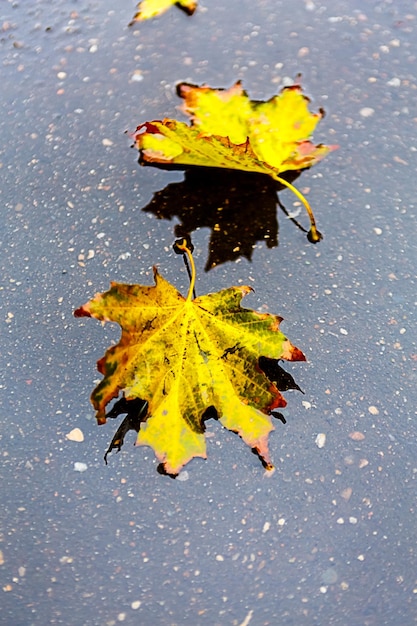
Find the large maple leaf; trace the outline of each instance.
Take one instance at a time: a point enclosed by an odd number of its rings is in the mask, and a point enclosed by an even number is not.
[[[177,88],[178,95],[184,99],[183,111],[191,117],[191,125],[172,119],[156,120],[139,125],[133,137],[140,152],[141,164],[178,165],[188,166],[192,165],[244,170],[267,174],[292,190],[305,206],[309,214],[311,223],[310,240],[319,242],[321,235],[317,230],[311,209],[306,199],[294,186],[279,175],[287,170],[299,170],[310,167],[321,160],[337,147],[311,143],[310,137],[323,114],[322,108],[316,113],[311,113],[308,108],[309,100],[303,93],[299,84],[284,88],[281,93],[264,102],[251,101],[239,81],[229,89],[213,89],[207,86],[201,87],[184,83],[179,84]]]
[[[178,6],[191,16],[197,8],[197,0],[142,0],[138,5],[138,11],[134,16],[130,24],[132,24],[137,21],[143,21],[157,16],[168,10],[171,6],[176,5]]]
[[[89,302],[75,311],[75,317],[85,316],[118,323],[123,330],[118,344],[108,349],[104,357],[98,361],[98,370],[105,376],[91,395],[99,424],[106,422],[106,405],[123,391],[126,400],[141,399],[148,403],[148,413],[138,432],[137,444],[151,446],[168,474],[176,475],[192,457],[206,457],[204,417],[208,409],[215,408],[218,418],[224,427],[239,434],[248,446],[256,450],[266,467],[272,468],[268,448],[268,435],[273,429],[271,413],[275,408],[286,406],[286,402],[275,384],[270,381],[259,365],[259,356],[290,361],[305,360],[304,354],[284,336],[278,327],[283,318],[242,308],[240,304],[242,297],[252,291],[251,287],[239,286],[193,298],[195,271],[191,253],[184,247],[193,268],[192,279],[188,296],[184,297],[154,268],[155,286],[131,285],[112,283],[109,291],[97,295]]]

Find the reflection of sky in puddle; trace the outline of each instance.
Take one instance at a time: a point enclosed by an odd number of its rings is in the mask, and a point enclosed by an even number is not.
[[[415,117],[415,11],[410,3],[316,2],[270,2],[219,2],[203,3],[191,19],[174,8],[161,19],[127,30],[135,5],[114,9],[114,3],[36,2],[29,7],[4,3],[1,8],[2,142],[0,157],[2,182],[1,309],[3,322],[2,425],[3,540],[1,576],[4,620],[18,624],[72,623],[215,624],[314,623],[411,623],[414,619],[415,545],[415,339],[411,308],[415,291],[415,201],[413,192]],[[295,372],[306,398],[288,392],[287,425],[278,424],[270,445],[277,470],[269,482],[240,440],[211,420],[208,441],[209,464],[199,459],[188,466],[188,481],[172,481],[156,474],[152,451],[133,449],[133,435],[107,468],[102,458],[111,431],[95,426],[88,397],[95,381],[94,362],[120,331],[74,321],[71,311],[113,280],[149,283],[154,262],[181,289],[188,283],[171,250],[176,217],[170,222],[143,211],[157,191],[183,180],[183,174],[141,169],[124,133],[146,119],[178,115],[175,82],[185,80],[227,87],[240,77],[253,98],[267,99],[299,71],[314,105],[327,110],[315,139],[341,145],[339,152],[301,177],[325,239],[315,247],[279,213],[280,235],[278,248],[256,243],[250,264],[244,257],[204,273],[210,234],[204,225],[194,235],[201,293],[250,280],[255,289],[248,306],[282,314],[282,329],[304,350],[310,362]],[[85,440],[77,444],[64,436],[78,426]],[[279,194],[289,212],[295,209],[290,192]],[[318,433],[327,434],[323,449],[314,444]],[[82,473],[74,470],[75,462],[88,466]]]

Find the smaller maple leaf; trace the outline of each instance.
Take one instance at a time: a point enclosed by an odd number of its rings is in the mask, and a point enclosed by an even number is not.
[[[177,5],[189,15],[193,14],[197,7],[197,0],[142,0],[138,5],[138,10],[129,25],[131,25],[135,22],[139,21],[143,21],[160,15],[169,9],[172,5]]]
[[[123,328],[119,344],[108,349],[97,365],[104,377],[91,395],[98,423],[106,423],[106,405],[123,392],[126,402],[136,399],[148,404],[147,417],[136,424],[138,431],[137,444],[151,446],[167,474],[176,475],[192,457],[206,457],[204,417],[208,409],[214,408],[223,426],[239,434],[248,446],[256,451],[267,468],[272,469],[268,448],[268,435],[274,429],[271,417],[275,408],[284,407],[286,403],[277,386],[268,379],[259,363],[259,356],[290,361],[305,360],[304,354],[284,336],[278,327],[283,318],[267,313],[261,313],[240,307],[241,298],[253,290],[249,287],[233,287],[194,298],[195,268],[191,253],[184,242],[183,250],[188,256],[191,267],[191,285],[186,299],[154,269],[155,286],[131,285],[112,283],[110,290],[97,296],[74,312],[76,317],[87,316],[101,320],[117,322]],[[123,428],[114,439],[109,450],[120,446],[125,432]]]
[[[279,94],[265,102],[251,101],[239,81],[228,89],[214,89],[207,86],[196,86],[181,82],[177,88],[178,95],[184,100],[183,111],[191,117],[191,125],[172,119],[156,120],[139,125],[133,137],[140,154],[140,164],[201,166],[242,170],[267,174],[290,189],[304,205],[310,217],[311,227],[309,238],[313,243],[319,241],[321,236],[317,229],[311,208],[304,196],[290,183],[279,175],[285,171],[305,169],[317,163],[338,146],[315,145],[310,139],[315,127],[324,114],[322,108],[316,113],[311,113],[308,108],[309,100],[303,93],[299,84],[284,88]]]

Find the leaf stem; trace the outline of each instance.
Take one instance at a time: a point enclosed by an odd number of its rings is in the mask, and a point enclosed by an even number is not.
[[[290,189],[302,203],[306,210],[310,220],[310,230],[308,234],[308,238],[312,243],[316,243],[322,239],[322,235],[317,229],[315,220],[313,212],[309,203],[305,197],[296,187],[286,180],[279,176],[275,176],[275,179],[283,185]]]
[[[181,251],[187,255],[189,264],[191,269],[190,282],[189,290],[187,295],[186,302],[190,302],[194,299],[195,295],[195,291],[196,271],[194,260],[191,251],[187,245],[185,237],[181,243],[176,242],[177,249]],[[186,260],[185,256],[183,260]]]

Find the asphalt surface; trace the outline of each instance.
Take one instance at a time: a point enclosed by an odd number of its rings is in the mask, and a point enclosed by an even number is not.
[[[416,234],[415,186],[417,153],[416,126],[417,6],[415,2],[234,0],[204,0],[191,18],[175,7],[158,19],[128,28],[135,3],[102,1],[40,0],[29,4],[3,1],[0,7],[1,126],[0,165],[1,239],[1,453],[0,574],[2,593],[0,623],[21,626],[55,624],[187,626],[411,625],[417,623],[416,518]],[[187,290],[187,273],[171,245],[182,227],[192,231],[198,275],[197,291],[201,294],[236,284],[250,284],[255,290],[244,304],[284,316],[282,329],[309,359],[287,367],[305,393],[286,391],[285,425],[278,421],[269,441],[276,472],[267,479],[259,461],[237,436],[208,421],[208,460],[193,460],[177,481],[158,474],[152,449],[134,448],[134,433],[128,433],[122,452],[102,459],[118,425],[112,422],[97,428],[88,395],[100,377],[94,363],[119,336],[118,327],[73,317],[73,310],[115,281],[151,284],[153,264],[181,290]],[[128,134],[144,121],[179,116],[175,84],[184,81],[226,88],[239,78],[253,99],[267,99],[300,73],[313,110],[324,107],[327,114],[316,130],[315,140],[341,147],[295,182],[312,203],[323,241],[313,246],[275,203],[267,183],[232,178],[184,181],[184,173],[139,167]],[[235,203],[227,237],[216,237],[208,213],[232,198]],[[306,227],[307,221],[290,192],[282,191],[279,200]],[[85,439],[78,444],[65,436],[78,427]]]

